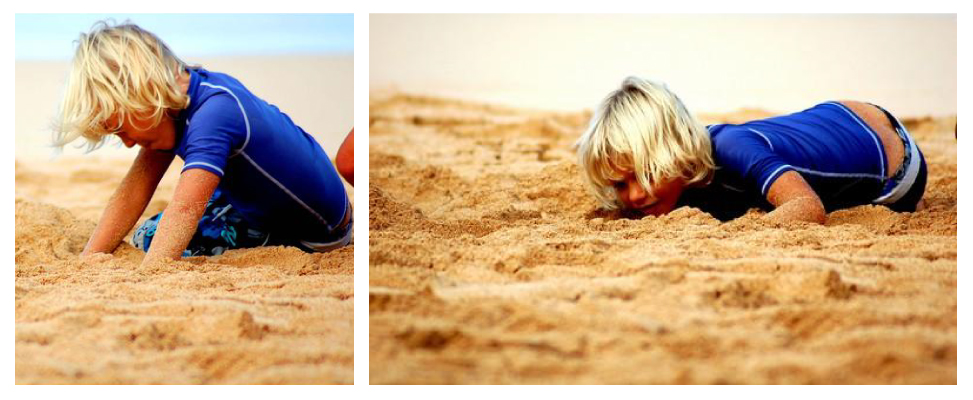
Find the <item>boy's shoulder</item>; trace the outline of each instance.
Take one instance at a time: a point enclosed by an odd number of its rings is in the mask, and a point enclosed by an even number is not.
[[[232,122],[242,122],[243,113],[238,102],[231,94],[223,92],[216,92],[211,95],[201,99],[187,119],[187,122],[197,121],[201,122],[204,120],[211,121],[217,121],[225,123]]]
[[[714,147],[717,151],[735,148],[752,143],[756,140],[769,144],[770,142],[768,138],[745,124],[716,124],[707,126]]]
[[[204,82],[210,86],[221,86],[233,88],[245,89],[245,86],[237,79],[231,75],[225,73],[205,70],[202,70],[201,77],[201,81]]]
[[[250,93],[245,86],[238,80],[232,76],[224,73],[206,70],[201,68],[191,70],[190,95],[198,97],[201,102],[212,96],[227,95],[238,99],[246,96]]]
[[[245,98],[245,90],[236,79],[228,75],[199,68],[191,70],[191,82],[188,90],[191,101],[185,116],[190,120],[202,117],[208,119],[221,116],[231,116],[240,113],[243,108],[241,98]]]

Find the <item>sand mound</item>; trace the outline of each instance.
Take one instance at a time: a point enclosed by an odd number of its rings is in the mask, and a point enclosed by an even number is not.
[[[570,149],[591,115],[538,112],[400,94],[370,105],[370,374],[372,383],[956,383],[956,145],[940,120],[910,121],[931,167],[924,211],[896,214],[884,207],[866,206],[831,213],[827,226],[768,223],[758,209],[726,224],[695,208],[683,208],[661,217],[630,219],[600,209],[584,186]],[[759,110],[746,110],[738,115],[709,116],[719,122],[771,115]]]
[[[369,209],[383,210],[381,213],[370,213],[369,220],[369,227],[370,231],[381,231],[393,226],[413,226],[421,229],[427,222],[425,217],[418,210],[393,199],[376,186],[370,184],[369,191]]]
[[[197,257],[150,268],[139,267],[143,253],[124,242],[112,255],[83,262],[77,258],[95,225],[93,218],[79,218],[76,210],[94,209],[106,201],[122,172],[93,160],[77,164],[33,165],[17,162],[15,320],[16,383],[20,384],[41,383],[241,383],[353,383],[353,246],[325,254],[307,254],[295,248],[277,247],[231,251],[219,257]],[[172,181],[164,183],[161,192],[171,190]],[[39,200],[66,205],[67,210]],[[50,183],[71,182],[57,188]]]
[[[15,262],[17,266],[33,266],[57,260],[76,258],[83,248],[95,225],[90,222],[83,222],[78,220],[65,210],[45,204],[29,202],[18,198],[15,202]]]

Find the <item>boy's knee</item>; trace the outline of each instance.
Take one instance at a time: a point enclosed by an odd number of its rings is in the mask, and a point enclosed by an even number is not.
[[[347,156],[343,157],[339,155],[336,160],[336,168],[340,175],[347,181],[353,185],[354,173],[354,166],[353,157]]]
[[[354,129],[352,129],[339,148],[335,158],[335,166],[340,175],[350,184],[354,185]]]

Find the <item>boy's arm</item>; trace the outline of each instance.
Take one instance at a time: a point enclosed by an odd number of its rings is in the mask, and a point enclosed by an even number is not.
[[[767,214],[767,218],[778,222],[795,221],[802,221],[822,224],[826,223],[826,213],[822,202],[819,197],[798,172],[788,171],[781,175],[770,187],[767,193],[767,200],[775,206],[775,210]]]
[[[139,216],[143,213],[148,203],[169,166],[174,158],[174,154],[154,151],[142,148],[126,175],[110,199],[97,226],[81,254],[82,258],[96,253],[110,253],[117,247],[138,220]]]
[[[142,264],[147,265],[157,261],[169,259],[179,259],[194,235],[200,219],[205,211],[207,203],[220,182],[220,177],[213,173],[202,169],[194,168],[183,172],[177,185],[172,202],[166,207],[151,246]]]

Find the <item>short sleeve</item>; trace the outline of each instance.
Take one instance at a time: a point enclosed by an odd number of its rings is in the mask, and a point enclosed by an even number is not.
[[[714,138],[714,144],[716,159],[719,166],[740,178],[750,190],[758,191],[765,198],[771,185],[784,173],[795,169],[773,151],[773,146],[767,138],[752,132],[743,130],[724,131]]]
[[[241,146],[246,135],[246,127],[243,114],[236,100],[227,95],[216,95],[205,100],[191,118],[186,129],[186,141],[183,156],[185,163],[182,171],[195,168],[207,170],[222,178],[224,174],[224,170],[231,152]]]

